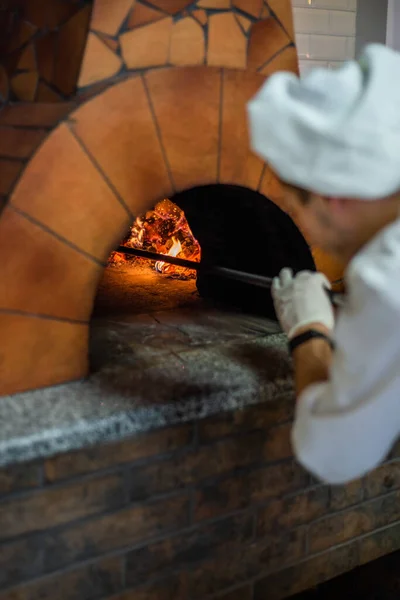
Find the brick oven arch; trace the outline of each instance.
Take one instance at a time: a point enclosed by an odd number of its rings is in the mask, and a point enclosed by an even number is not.
[[[254,72],[199,66],[157,69],[141,75],[134,75],[114,85],[82,105],[57,126],[37,151],[25,169],[0,219],[0,395],[56,384],[85,377],[88,371],[88,339],[89,323],[96,290],[107,258],[122,238],[135,216],[152,206],[158,200],[194,186],[215,183],[237,184],[259,191],[280,204],[279,185],[268,167],[249,151],[245,109],[246,103],[263,82],[264,76]]]

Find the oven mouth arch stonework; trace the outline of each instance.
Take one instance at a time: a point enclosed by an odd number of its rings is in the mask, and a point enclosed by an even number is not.
[[[94,297],[107,258],[122,238],[135,216],[154,205],[159,199],[196,186],[220,183],[239,185],[260,192],[283,208],[279,184],[269,167],[249,151],[245,105],[266,78],[263,74],[250,70],[200,65],[156,68],[144,72],[129,74],[83,104],[57,125],[33,156],[21,176],[0,218],[0,396],[84,378],[88,372],[88,332]],[[317,266],[336,279],[331,264],[316,256]]]

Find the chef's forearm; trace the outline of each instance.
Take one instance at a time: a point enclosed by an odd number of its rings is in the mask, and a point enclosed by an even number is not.
[[[329,370],[332,359],[332,350],[327,340],[315,338],[308,341],[297,348],[293,354],[295,374],[295,382],[297,398],[310,385],[327,381],[329,377]],[[329,331],[322,325],[314,324],[304,329],[300,333],[309,329],[317,330],[329,336]]]

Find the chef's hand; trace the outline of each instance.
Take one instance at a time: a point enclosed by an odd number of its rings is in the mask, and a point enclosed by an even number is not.
[[[334,314],[332,304],[324,288],[331,288],[330,283],[323,274],[303,271],[294,276],[291,269],[285,268],[280,272],[279,276],[274,278],[272,289],[272,294],[277,316],[283,329],[290,339],[309,325],[321,324],[330,331],[334,325]]]

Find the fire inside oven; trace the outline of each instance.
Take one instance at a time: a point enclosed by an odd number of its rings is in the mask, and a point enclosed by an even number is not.
[[[255,313],[270,318],[275,316],[270,290],[223,277],[215,272],[183,268],[162,260],[162,256],[172,256],[194,262],[270,277],[276,276],[283,267],[290,266],[296,272],[303,269],[315,270],[315,264],[309,247],[291,218],[273,202],[257,192],[239,186],[227,185],[210,185],[190,189],[176,194],[169,199],[162,199],[147,213],[136,218],[121,245],[158,254],[158,261],[113,252],[100,287],[94,313],[155,311],[185,306],[198,306],[202,302],[218,307]]]
[[[163,255],[186,259],[195,262],[201,262],[201,248],[199,243],[195,238],[188,224],[184,211],[169,199],[163,199],[151,210],[145,214],[137,217],[124,241],[123,239],[122,245],[131,248],[148,251]],[[161,260],[154,262],[144,258],[137,258],[131,255],[115,252],[110,256],[109,266],[116,266],[122,263],[136,264],[140,261],[160,274],[170,278],[185,280],[197,278],[195,270],[173,265]]]

